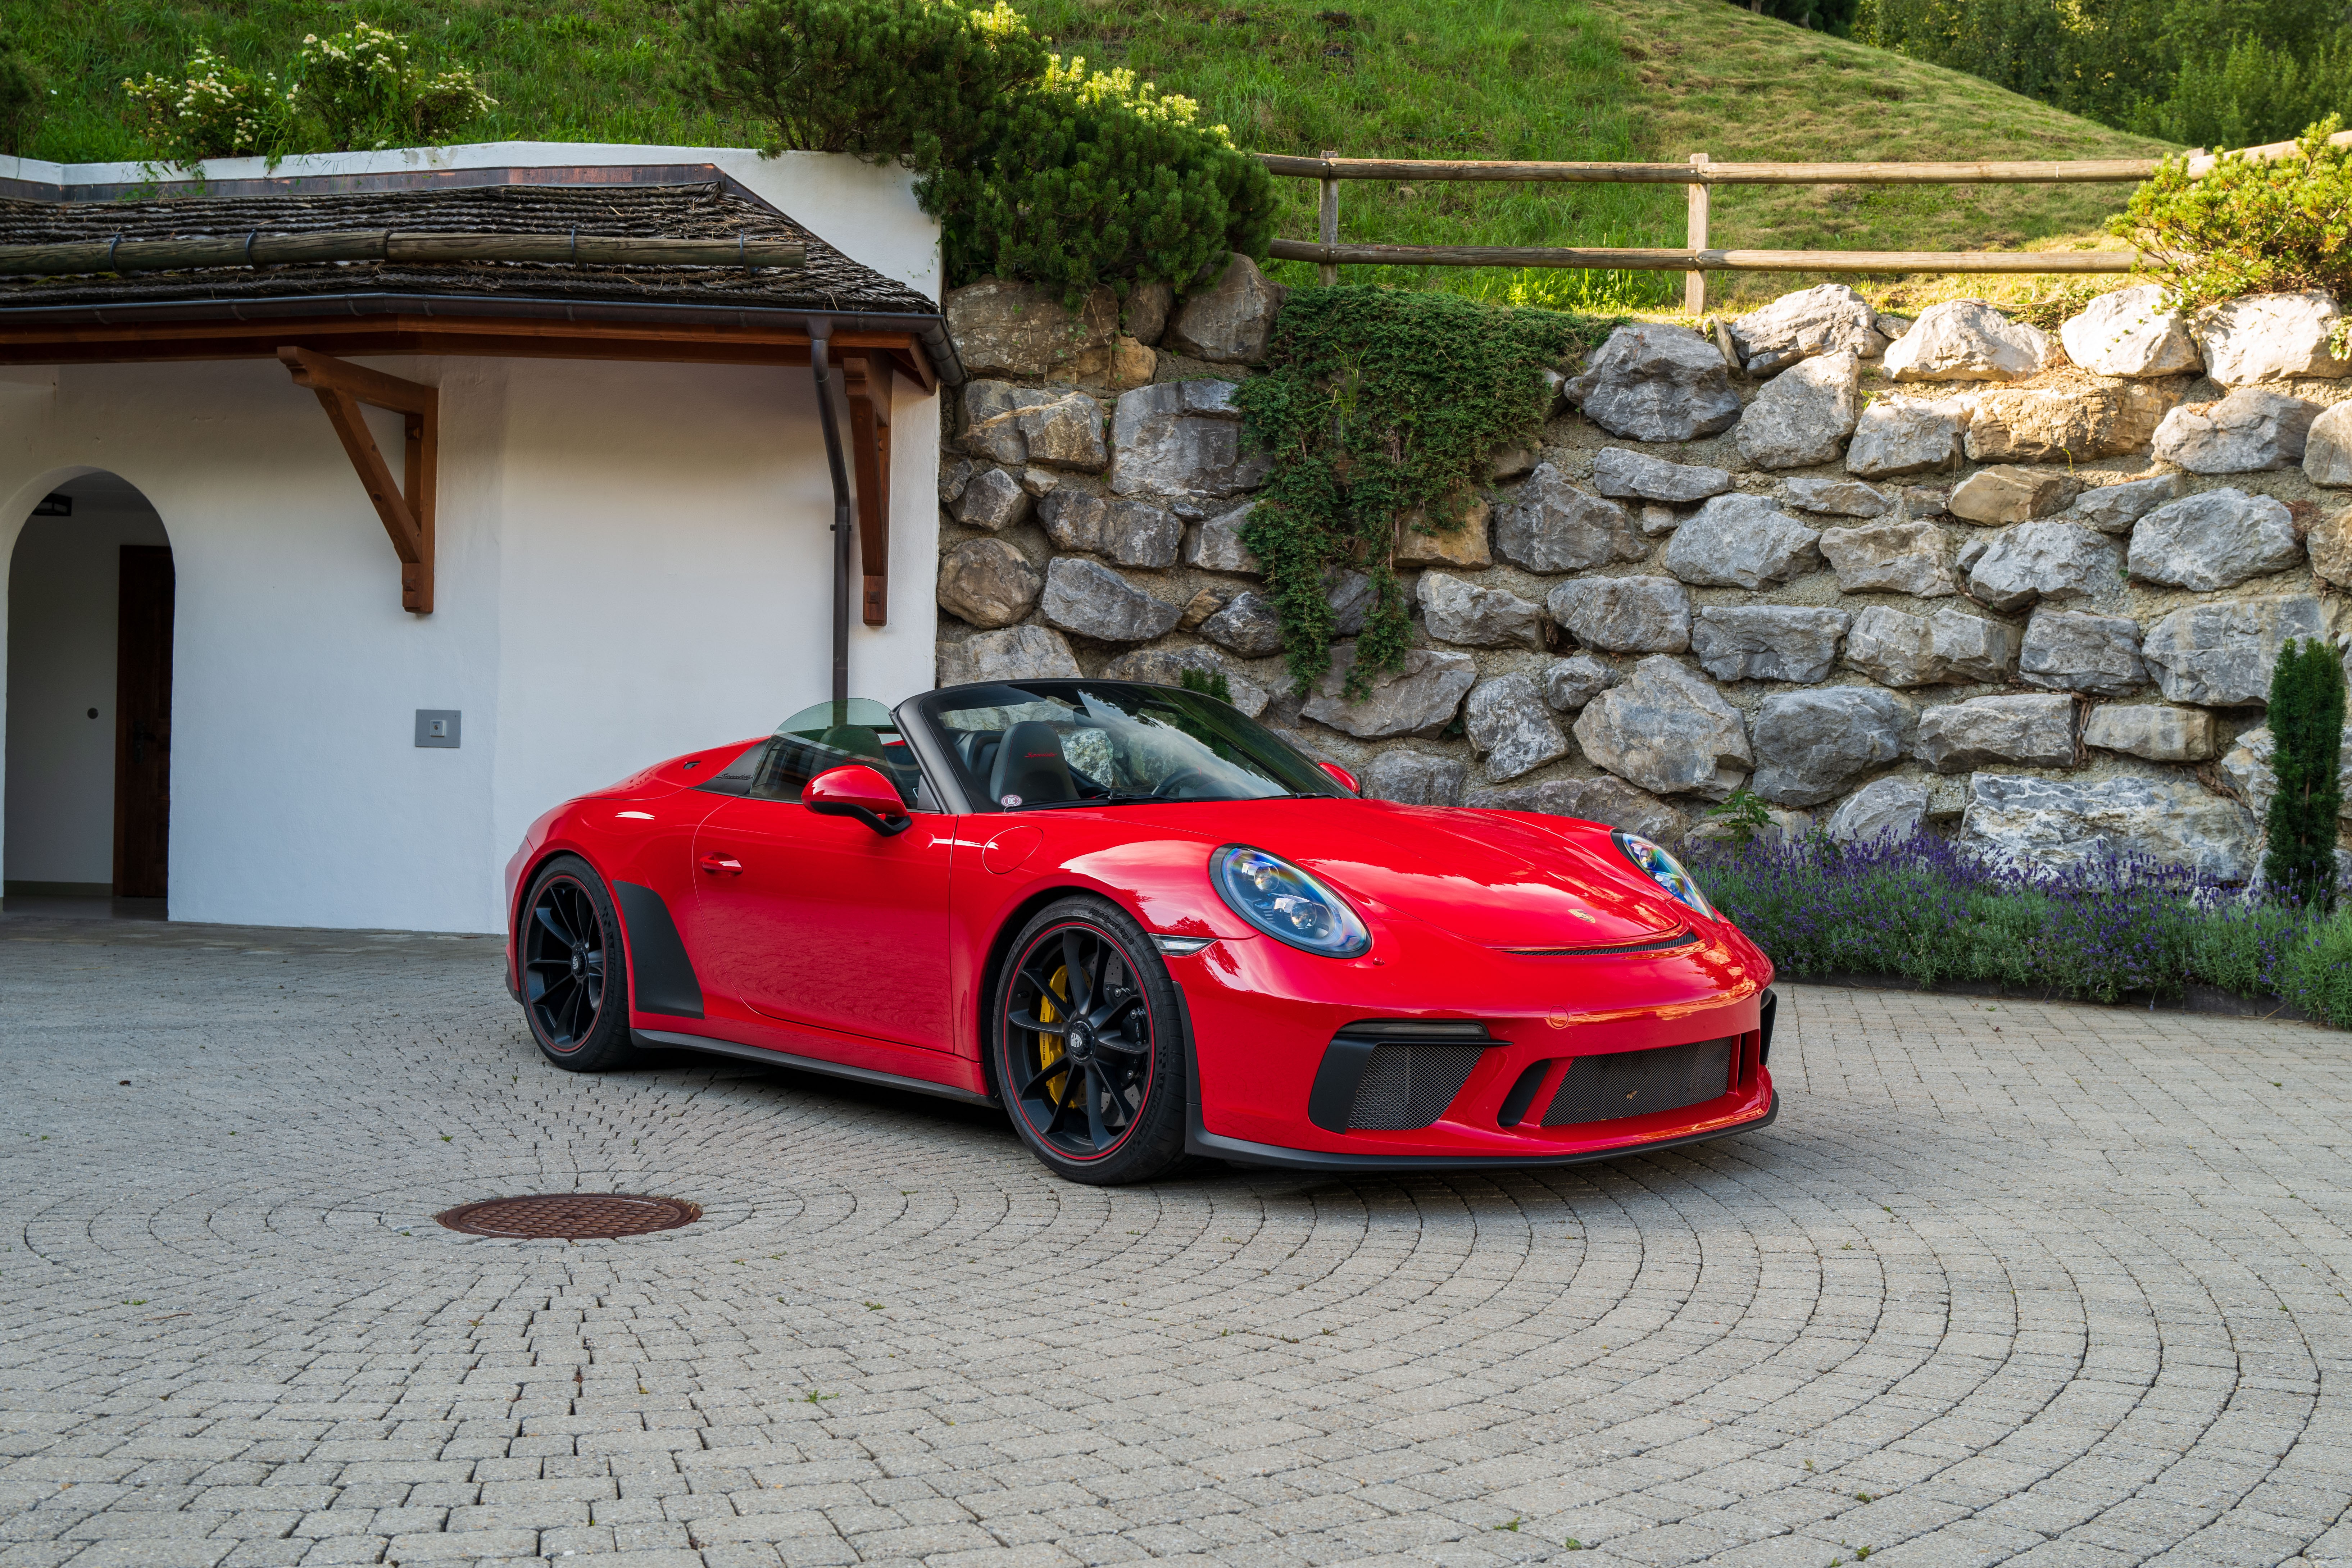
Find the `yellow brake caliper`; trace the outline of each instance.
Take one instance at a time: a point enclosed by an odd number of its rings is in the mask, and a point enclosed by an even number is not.
[[[1036,1037],[1039,1066],[1041,1069],[1062,1058],[1066,1053],[1061,1037],[1040,1032]],[[1052,994],[1066,1001],[1068,994],[1066,966],[1056,969],[1048,982]],[[1037,1016],[1043,1024],[1059,1021],[1060,1015],[1052,1003],[1041,996],[1037,1004]],[[1057,1103],[1061,1100],[1066,1074],[1058,1074],[1046,1084],[1051,1102]]]

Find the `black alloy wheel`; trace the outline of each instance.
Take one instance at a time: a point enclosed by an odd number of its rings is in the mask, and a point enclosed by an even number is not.
[[[629,1055],[625,970],[614,907],[601,882],[583,860],[568,856],[551,860],[536,879],[525,907],[520,942],[524,1007],[533,1037],[548,1059],[571,1070],[595,1071],[616,1066]]]
[[[1012,946],[995,994],[998,1087],[1019,1132],[1044,1163],[1069,1179],[1098,1185],[1150,1180],[1182,1155],[1182,1062],[1172,984],[1148,937],[1120,909],[1098,898],[1060,900],[1030,921]]]

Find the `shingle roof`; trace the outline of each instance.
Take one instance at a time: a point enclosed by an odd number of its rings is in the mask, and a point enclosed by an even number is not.
[[[795,270],[494,263],[338,263],[33,278],[0,277],[0,309],[200,300],[276,300],[359,291],[493,298],[499,296],[938,316],[938,306],[919,293],[843,255],[772,207],[713,182],[675,185],[493,185],[445,189],[53,204],[0,198],[0,246],[97,240],[363,229],[700,238],[767,237],[804,241],[807,265]]]

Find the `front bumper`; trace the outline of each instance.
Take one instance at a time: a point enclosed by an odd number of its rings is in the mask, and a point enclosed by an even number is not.
[[[1318,1172],[1446,1171],[1535,1168],[1574,1165],[1685,1146],[1765,1128],[1778,1120],[1778,1090],[1769,1090],[1769,1106],[1760,1117],[1736,1124],[1626,1144],[1571,1152],[1505,1156],[1449,1154],[1408,1156],[1299,1150],[1224,1137],[1203,1131],[1196,1115],[1189,1124],[1185,1152],[1249,1165]]]

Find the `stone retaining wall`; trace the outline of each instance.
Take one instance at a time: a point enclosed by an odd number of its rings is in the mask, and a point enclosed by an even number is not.
[[[1745,783],[1784,823],[1854,835],[1927,821],[2000,851],[2059,864],[2107,844],[2241,879],[2252,874],[2270,780],[2262,705],[2282,639],[2336,634],[2352,575],[2352,516],[2328,487],[2352,487],[2352,368],[2326,352],[2336,307],[2323,296],[2263,296],[2183,321],[2147,287],[2103,297],[2052,337],[1975,300],[1934,306],[1915,322],[1882,315],[1841,284],[1811,289],[1700,333],[1664,324],[1626,326],[1563,380],[1537,450],[1496,455],[1491,489],[1460,537],[1402,536],[1397,560],[1414,606],[1415,651],[1358,705],[1338,695],[1348,659],[1305,699],[1289,695],[1276,620],[1237,534],[1265,464],[1242,449],[1228,386],[1260,353],[1280,294],[1238,258],[1217,285],[1174,308],[1164,293],[1118,308],[1106,290],[1077,312],[992,282],[950,295],[948,312],[971,372],[941,466],[940,681],[1082,672],[1173,680],[1184,667],[1226,671],[1239,703],[1392,799],[1566,812],[1678,839],[1708,827],[1705,809]],[[1331,592],[1343,632],[1360,625],[1364,579],[1336,573]]]

